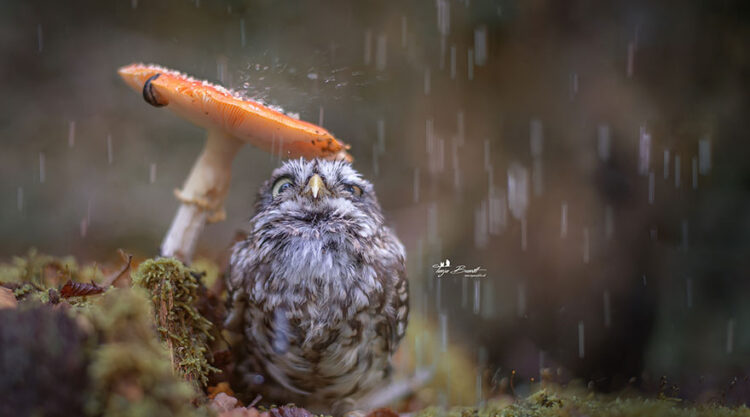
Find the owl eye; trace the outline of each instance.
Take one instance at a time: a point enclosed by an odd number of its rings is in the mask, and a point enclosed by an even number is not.
[[[355,196],[361,196],[362,192],[362,189],[358,186],[351,184],[344,184],[344,190],[351,194]]]
[[[272,196],[275,197],[286,190],[292,188],[292,180],[287,177],[284,177],[277,179],[272,188]]]

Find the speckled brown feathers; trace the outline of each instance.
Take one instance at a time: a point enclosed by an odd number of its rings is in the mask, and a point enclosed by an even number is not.
[[[390,360],[405,332],[408,316],[408,285],[405,273],[405,256],[403,247],[391,230],[386,227],[372,186],[346,162],[292,160],[279,167],[261,189],[248,238],[234,246],[227,284],[231,295],[228,324],[243,334],[243,345],[236,348],[242,357],[238,373],[248,394],[259,392],[272,399],[285,402],[291,401],[320,411],[341,412],[354,405],[357,399],[385,382],[390,372]]]

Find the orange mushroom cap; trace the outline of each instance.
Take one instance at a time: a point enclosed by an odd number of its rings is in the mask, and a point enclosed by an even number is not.
[[[219,130],[268,152],[280,153],[286,157],[323,158],[353,160],[347,152],[349,146],[340,141],[325,129],[317,125],[296,119],[251,100],[245,99],[238,94],[221,86],[195,79],[179,72],[154,65],[132,64],[118,69],[119,74],[127,84],[137,91],[142,92],[146,101],[155,106],[166,106],[182,117],[209,130]]]

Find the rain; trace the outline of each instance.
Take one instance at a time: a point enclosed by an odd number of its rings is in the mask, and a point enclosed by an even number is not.
[[[92,283],[124,267],[119,248],[136,259],[115,287],[124,288],[143,260],[158,258],[179,206],[191,206],[202,216],[194,256],[186,262],[210,292],[227,285],[234,248],[254,233],[259,202],[276,200],[261,193],[272,174],[288,158],[350,158],[357,180],[325,179],[326,197],[337,198],[339,210],[377,206],[372,218],[398,237],[399,271],[409,283],[409,322],[392,365],[394,381],[407,381],[422,369],[433,378],[390,408],[404,415],[417,415],[418,407],[524,405],[533,393],[555,389],[567,405],[576,386],[596,401],[623,393],[651,401],[675,398],[666,408],[750,405],[750,338],[746,252],[749,247],[745,118],[748,113],[741,46],[748,44],[747,14],[738,2],[686,2],[678,6],[618,1],[608,4],[467,0],[368,4],[335,0],[330,5],[187,1],[170,4],[166,20],[152,4],[131,0],[87,6],[77,0],[70,4],[0,6],[8,42],[0,45],[4,58],[23,69],[4,72],[2,179],[0,189],[7,202],[0,211],[0,274],[36,257],[72,260],[80,269],[69,277],[75,281],[84,267],[96,271]],[[258,105],[282,113],[271,129],[252,118],[240,122],[255,129],[227,166],[232,182],[219,206],[180,194],[205,144],[208,119],[231,121],[208,111],[197,118],[181,117],[174,100],[158,108],[144,100],[144,87],[125,84],[116,69],[138,62],[163,66]],[[356,246],[359,258],[326,245],[333,263],[357,259],[380,273],[391,243],[369,253],[375,237],[347,233],[339,214],[313,217],[344,237],[341,244]],[[290,311],[281,306],[264,317],[274,331],[267,348],[290,355],[300,345]],[[297,140],[292,119],[313,130],[324,129],[343,149]],[[351,302],[355,293],[341,283],[309,293],[319,297],[332,289]],[[264,385],[272,376],[248,371],[242,380]],[[319,264],[300,282],[329,279]],[[350,199],[344,190],[362,180],[360,200]],[[206,394],[224,380],[212,375],[200,391]],[[212,344],[211,353],[229,350],[230,339]],[[300,310],[319,308],[312,297],[301,302]],[[386,292],[394,287],[379,276],[374,279]],[[216,295],[223,310],[228,305],[226,291]],[[360,227],[370,217],[345,217]],[[61,274],[49,289],[61,292]],[[11,280],[0,276],[0,288]]]

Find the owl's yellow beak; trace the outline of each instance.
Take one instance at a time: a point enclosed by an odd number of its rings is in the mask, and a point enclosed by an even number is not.
[[[313,198],[317,199],[319,195],[323,195],[328,192],[322,179],[318,174],[314,174],[309,180],[306,188],[310,190],[308,192],[312,194]]]

